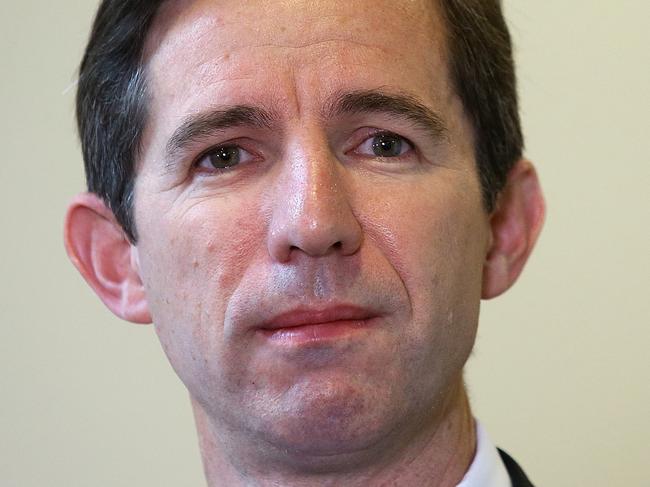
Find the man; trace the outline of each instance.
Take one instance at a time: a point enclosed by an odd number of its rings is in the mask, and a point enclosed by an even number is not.
[[[497,1],[460,0],[391,2],[180,0],[167,2],[106,0],[101,4],[81,68],[78,92],[78,118],[90,192],[79,195],[68,208],[65,243],[74,264],[103,301],[116,315],[135,323],[153,323],[167,356],[191,394],[208,485],[465,486],[530,485],[513,460],[497,451],[471,413],[461,374],[474,342],[481,298],[489,299],[507,290],[520,274],[542,226],[543,200],[533,166],[523,158],[509,37]]]

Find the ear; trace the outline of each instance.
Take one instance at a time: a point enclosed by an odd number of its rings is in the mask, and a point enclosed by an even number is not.
[[[120,318],[136,323],[151,323],[151,317],[146,300],[145,290],[139,272],[137,248],[131,244],[111,211],[97,195],[90,193],[82,193],[73,199],[67,210],[65,225],[65,246],[70,259],[87,282],[108,308]]]
[[[490,217],[491,241],[483,271],[482,298],[489,299],[500,295],[512,286],[520,274],[534,246],[543,225],[545,210],[544,200],[537,175],[532,163],[526,160],[519,160],[509,173],[506,184],[499,197],[496,208]]]

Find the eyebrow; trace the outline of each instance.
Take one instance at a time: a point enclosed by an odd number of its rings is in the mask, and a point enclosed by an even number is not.
[[[410,95],[391,93],[380,90],[363,90],[343,93],[335,97],[325,108],[323,116],[327,121],[347,115],[375,113],[404,118],[426,132],[436,141],[446,138],[448,130],[442,117]],[[177,155],[194,142],[210,137],[217,132],[237,127],[246,127],[271,129],[276,116],[264,108],[245,105],[236,105],[228,107],[222,107],[188,116],[174,132],[166,144],[165,158],[168,169],[173,166]]]
[[[188,116],[174,132],[166,144],[166,159],[171,166],[176,155],[194,142],[211,136],[216,132],[222,131],[236,127],[271,128],[273,117],[269,112],[261,108],[244,105],[237,105],[230,107],[216,109]]]
[[[448,129],[443,117],[410,95],[392,93],[379,90],[363,90],[344,93],[334,98],[327,108],[324,115],[329,119],[352,114],[383,114],[400,118],[404,118],[426,132],[436,141],[447,138]]]

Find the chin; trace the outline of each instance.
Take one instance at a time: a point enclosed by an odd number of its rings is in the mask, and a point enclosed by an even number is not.
[[[285,456],[288,464],[300,465],[304,468],[315,469],[336,467],[332,463],[349,462],[352,457],[362,456],[388,442],[397,425],[402,422],[394,401],[389,397],[390,391],[370,390],[366,385],[342,384],[339,380],[316,383],[295,385],[283,395],[280,405],[268,412],[258,427],[257,433],[262,437],[265,443],[273,445],[275,450]]]

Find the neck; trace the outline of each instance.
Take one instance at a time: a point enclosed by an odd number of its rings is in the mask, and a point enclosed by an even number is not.
[[[192,400],[205,472],[209,487],[229,486],[236,487],[250,487],[283,486],[300,487],[345,485],[351,487],[373,485],[382,486],[386,485],[403,486],[419,485],[430,487],[453,487],[458,484],[471,464],[476,446],[475,428],[466,392],[460,378],[450,392],[444,406],[425,423],[414,425],[410,434],[401,441],[394,442],[403,446],[393,452],[376,457],[376,461],[348,462],[344,471],[334,471],[328,470],[304,472],[266,465],[256,470],[254,458],[248,458],[246,471],[232,461],[234,451],[241,452],[247,450],[234,444],[229,436],[221,434],[221,430],[198,403]]]

